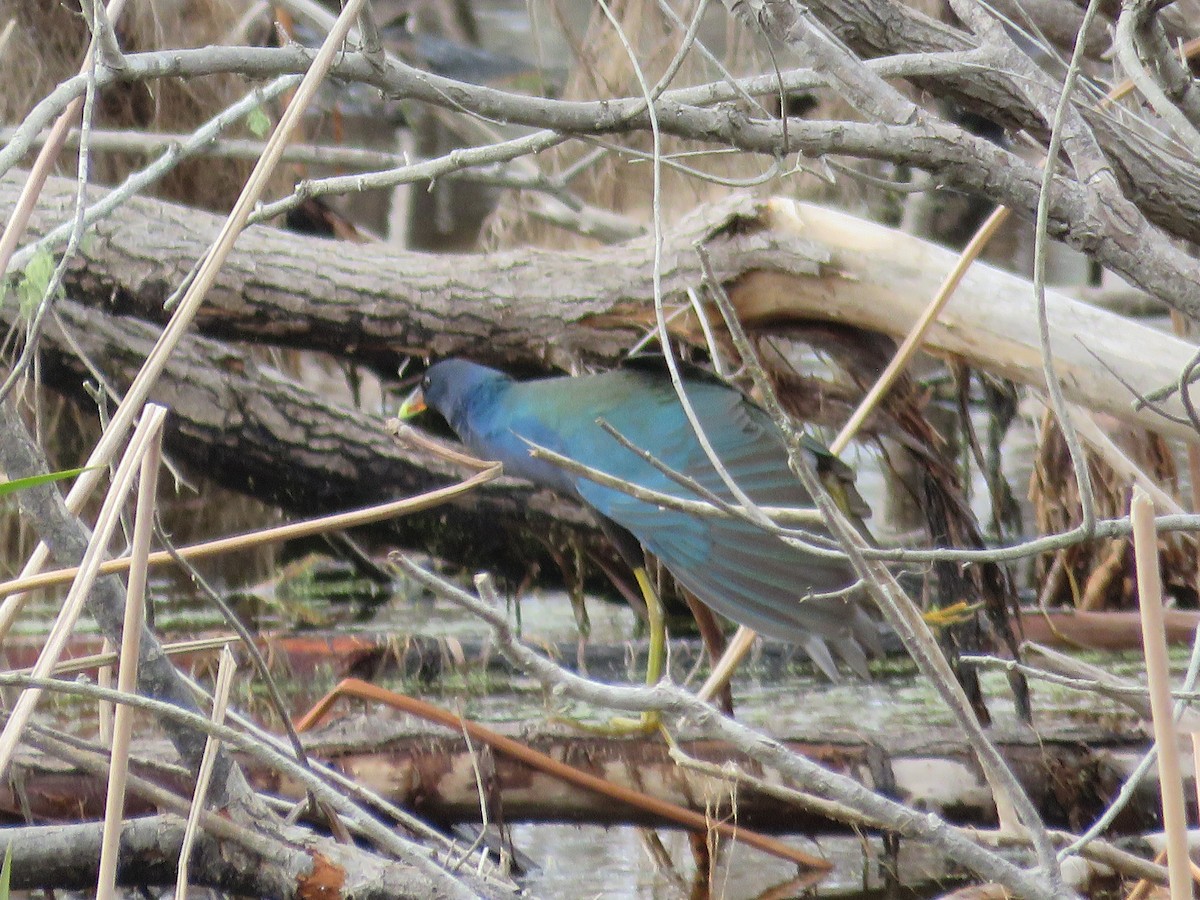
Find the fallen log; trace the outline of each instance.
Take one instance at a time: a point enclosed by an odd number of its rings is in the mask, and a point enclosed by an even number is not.
[[[231,840],[218,838],[203,827],[197,830],[189,859],[189,883],[193,888],[207,886],[230,894],[303,900],[317,897],[352,896],[359,900],[422,900],[437,895],[436,886],[415,869],[400,862],[371,857],[357,848],[334,845],[327,850],[333,859],[305,844],[298,833],[294,846],[253,832],[260,843],[253,852]],[[7,828],[0,830],[0,854],[11,855],[11,888],[26,890],[38,888],[72,890],[95,894],[104,822],[77,823]],[[119,832],[120,845],[116,884],[132,888],[175,885],[186,821],[174,815],[152,815],[125,820]]]
[[[466,744],[458,733],[403,717],[394,720],[373,710],[369,716],[349,716],[304,741],[312,756],[328,761],[353,779],[428,820],[447,824],[480,820],[477,774],[483,773],[492,810],[505,821],[663,824],[658,820],[592,792],[573,787],[515,761]],[[492,727],[556,759],[609,781],[714,817],[733,816],[746,828],[779,833],[848,833],[854,829],[754,787],[726,782],[675,764],[663,742],[656,737],[608,738],[533,725],[492,724]],[[989,827],[995,824],[991,795],[965,743],[950,729],[923,726],[901,734],[795,733],[779,738],[791,749],[920,809],[940,814],[955,824]],[[1069,726],[1052,730],[995,735],[997,746],[1050,826],[1074,829],[1098,816],[1148,742],[1140,732]],[[73,820],[103,815],[104,782],[32,751],[20,757],[21,785],[33,816],[43,820]],[[718,742],[685,738],[679,744],[688,757],[721,766],[732,765],[772,786],[788,787],[776,776]],[[1148,778],[1111,833],[1142,833],[1157,822],[1158,787]],[[260,789],[298,800],[304,796],[303,788],[243,758],[248,777]],[[186,773],[141,762],[132,770],[182,791],[190,789]],[[20,816],[21,801],[13,784],[0,785],[0,810]],[[145,759],[154,759],[156,745],[143,743],[136,751]],[[131,797],[130,814],[150,812],[148,805]]]
[[[165,442],[170,455],[226,487],[251,494],[309,517],[408,497],[461,480],[462,473],[448,463],[396,439],[382,419],[329,400],[225,342],[190,334],[181,342],[151,392],[151,400],[169,407]],[[488,569],[518,582],[532,569],[558,573],[555,557],[545,549],[548,539],[572,545],[615,565],[614,553],[592,526],[593,517],[581,506],[513,479],[499,479],[460,499],[426,512],[370,527],[377,538],[426,549],[445,558]],[[129,384],[159,335],[159,328],[149,322],[109,315],[63,298],[56,306],[57,318],[42,337],[40,374],[45,383],[82,404],[92,403],[85,388],[91,372],[75,353],[77,347],[91,360],[103,360],[107,379],[122,390]],[[0,321],[11,327],[18,314],[13,304],[0,309]]]
[[[755,270],[732,286],[731,297],[746,325],[775,325],[796,318],[823,318],[902,337],[916,321],[957,259],[957,254],[897,230],[816,205],[775,199],[763,206],[759,225],[767,232],[815,242],[829,258],[816,277],[782,275],[763,266]],[[1067,398],[1084,406],[1183,440],[1196,441],[1195,428],[1170,421],[1154,411],[1136,406],[1139,399],[1175,383],[1198,349],[1195,344],[1048,289],[1046,305],[1055,370]],[[1036,304],[1029,280],[977,261],[971,266],[927,336],[923,349],[933,354],[964,359],[974,367],[1045,391]],[[1185,414],[1177,396],[1161,406],[1172,415]]]
[[[196,322],[206,333],[325,351],[391,371],[403,355],[467,355],[511,366],[567,366],[583,358],[614,364],[652,319],[652,246],[644,238],[586,253],[521,250],[481,255],[435,255],[335,242],[255,226],[244,233]],[[667,229],[662,287],[666,302],[687,304],[686,291],[703,281],[695,244],[701,243],[747,325],[771,333],[814,318],[897,335],[906,333],[955,260],[955,254],[901,232],[842,213],[786,200],[759,201],[741,195],[700,209]],[[1174,382],[1197,350],[1196,345],[1050,290],[1047,305],[1057,369],[1069,400],[1178,437],[1193,439],[1193,429],[1134,406],[1135,398]],[[137,197],[97,225],[88,254],[72,271],[70,286],[77,300],[149,319],[163,319],[162,303],[220,227],[220,216]],[[1027,280],[978,263],[971,268],[926,343],[930,352],[967,359],[974,366],[1037,387],[1044,387],[1031,286]],[[69,217],[75,185],[67,179],[50,179],[32,226],[42,232]],[[0,179],[0,209],[14,203],[21,172]],[[700,343],[695,323],[677,323],[682,335]],[[1168,400],[1166,410],[1181,416],[1182,405]]]

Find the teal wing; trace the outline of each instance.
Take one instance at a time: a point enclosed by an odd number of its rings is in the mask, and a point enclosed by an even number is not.
[[[804,646],[825,671],[834,678],[837,671],[826,645],[831,646],[854,670],[866,673],[864,648],[878,652],[878,630],[855,598],[813,598],[809,595],[842,590],[856,581],[847,562],[806,552],[743,520],[694,516],[633,498],[625,493],[578,477],[574,485],[581,498],[633,534],[666,565],[679,582],[714,610],[757,631]],[[761,505],[811,507],[811,500],[789,469],[782,437],[766,417],[734,391],[715,384],[688,382],[688,395],[720,461],[743,491]],[[735,499],[694,434],[669,384],[632,373],[613,373],[636,383],[629,403],[609,403],[601,416],[635,445],[653,449],[659,461],[728,501]],[[568,455],[641,486],[688,499],[699,499],[597,427],[572,432],[565,443]],[[828,471],[830,458],[818,461]]]

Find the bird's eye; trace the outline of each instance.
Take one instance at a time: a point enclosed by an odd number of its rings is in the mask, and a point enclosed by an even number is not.
[[[421,385],[422,390],[427,391],[431,385],[431,381],[429,375],[425,375],[422,380]]]

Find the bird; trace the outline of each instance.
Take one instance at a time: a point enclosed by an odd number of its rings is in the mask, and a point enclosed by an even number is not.
[[[518,381],[498,370],[457,357],[435,362],[426,370],[419,390],[401,407],[401,419],[430,407],[442,416],[470,451],[482,458],[503,462],[505,472],[579,500],[592,509],[624,555],[638,545],[653,554],[683,587],[720,615],[760,633],[800,646],[831,681],[842,678],[834,654],[857,675],[869,678],[868,657],[881,655],[880,626],[869,611],[851,564],[836,552],[812,553],[743,518],[708,516],[673,508],[596,481],[536,452],[540,448],[641,488],[689,501],[704,497],[645,458],[639,450],[729,504],[737,499],[693,430],[672,380],[666,374],[632,367],[593,374]],[[711,377],[687,375],[681,386],[717,459],[751,501],[773,507],[812,508],[813,500],[789,468],[786,438],[769,415],[735,389]],[[854,471],[807,434],[801,444],[829,492],[865,536],[868,508],[854,487]],[[651,590],[640,560],[630,560],[644,593]]]

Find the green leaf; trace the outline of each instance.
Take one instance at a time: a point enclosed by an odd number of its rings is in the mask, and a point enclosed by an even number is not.
[[[54,256],[45,247],[39,247],[25,268],[18,285],[21,314],[26,318],[31,317],[44,296],[48,287],[55,268]]]
[[[0,867],[0,900],[8,900],[10,893],[11,874],[12,862],[12,841],[10,840],[6,847],[3,863]]]
[[[256,137],[261,138],[266,136],[270,129],[272,124],[270,118],[264,110],[260,107],[256,107],[246,115],[246,123],[248,128]]]
[[[88,470],[88,466],[23,478],[0,483],[0,499],[20,490],[57,481],[76,477],[83,472]]]

